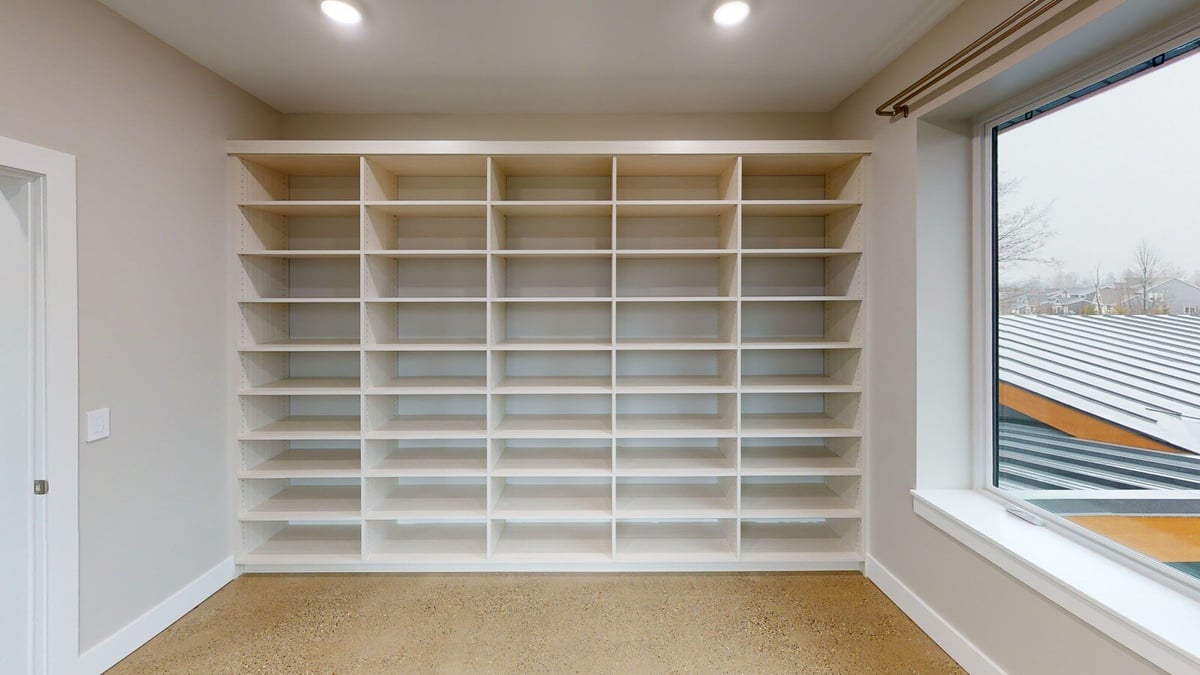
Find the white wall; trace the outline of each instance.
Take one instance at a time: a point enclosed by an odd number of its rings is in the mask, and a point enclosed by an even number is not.
[[[230,555],[231,523],[226,432],[226,237],[224,141],[229,138],[271,138],[279,134],[281,115],[91,0],[5,0],[0,15],[0,80],[6,84],[0,111],[0,134],[77,155],[81,411],[108,406],[112,411],[112,438],[80,447],[80,641],[84,650],[118,630]]]
[[[684,140],[727,139],[733,140],[829,139],[831,118],[828,114],[810,113],[752,114],[699,114],[511,115],[380,114],[372,115],[289,114],[284,117],[283,134],[285,138],[310,140],[397,139],[419,140],[432,139],[468,140]]]
[[[998,666],[1011,674],[1066,673],[1148,673],[1157,669],[974,554],[914,514],[910,492],[920,476],[922,487],[953,486],[968,479],[970,467],[964,460],[952,465],[929,465],[926,449],[935,445],[964,452],[973,444],[968,424],[970,355],[966,340],[969,334],[969,202],[963,198],[970,147],[962,128],[937,126],[913,118],[891,120],[875,116],[874,108],[1025,4],[1025,0],[968,0],[911,49],[834,110],[834,137],[874,139],[871,190],[873,221],[868,237],[870,278],[870,324],[874,333],[870,357],[869,426],[872,440],[869,486],[869,551],[873,563],[896,577]]]

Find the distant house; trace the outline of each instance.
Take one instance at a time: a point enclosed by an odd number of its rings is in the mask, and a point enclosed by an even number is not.
[[[1145,313],[1200,316],[1200,287],[1178,278],[1172,278],[1148,287],[1147,298],[1143,299],[1140,289],[1131,289],[1130,296],[1122,302],[1121,307],[1125,313]]]

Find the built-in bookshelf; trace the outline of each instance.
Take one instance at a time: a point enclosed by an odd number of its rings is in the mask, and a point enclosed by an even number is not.
[[[231,141],[233,179],[235,432],[236,561],[247,570],[858,569],[863,561],[864,240],[868,151],[864,142],[691,143],[687,151],[662,143],[576,144]]]

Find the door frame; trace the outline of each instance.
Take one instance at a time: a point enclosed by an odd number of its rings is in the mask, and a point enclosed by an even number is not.
[[[78,385],[78,313],[76,207],[76,165],[75,156],[0,136],[0,165],[40,176],[41,232],[34,238],[35,276],[33,280],[39,329],[35,331],[35,388],[39,399],[34,406],[35,467],[41,467],[42,477],[50,482],[48,496],[33,498],[34,532],[33,547],[34,569],[29,588],[34,610],[30,619],[33,638],[33,663],[38,672],[71,673],[76,670],[79,655],[78,632],[79,606],[78,452],[79,442]]]

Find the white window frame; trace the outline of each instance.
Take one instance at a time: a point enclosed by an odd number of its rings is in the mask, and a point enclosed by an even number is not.
[[[1189,576],[1118,546],[1105,538],[1027,503],[1036,493],[1001,490],[993,486],[993,423],[994,372],[992,351],[995,338],[992,251],[993,126],[1151,58],[1172,47],[1200,37],[1200,25],[1178,27],[1146,38],[1122,51],[1115,51],[1051,85],[1010,101],[978,119],[973,132],[973,224],[971,316],[972,472],[970,489],[914,489],[914,512],[997,566],[1137,654],[1169,672],[1197,672],[1200,663],[1200,589]],[[1200,498],[1200,492],[1178,491],[1175,498]],[[1033,522],[1012,516],[1013,509],[1028,514]],[[1117,491],[1096,491],[1096,496],[1123,494]]]

